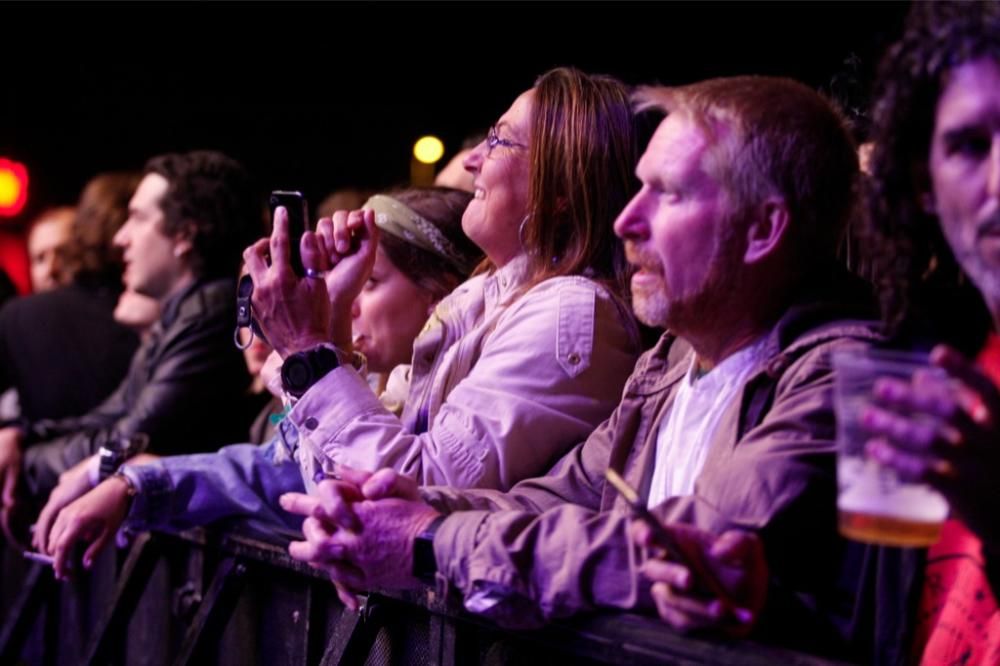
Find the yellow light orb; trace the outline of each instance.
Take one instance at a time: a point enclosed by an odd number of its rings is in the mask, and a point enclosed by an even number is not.
[[[0,206],[11,206],[19,197],[21,193],[21,183],[16,176],[11,170],[0,169]]]
[[[415,143],[413,149],[413,155],[419,161],[426,164],[433,164],[439,161],[442,157],[444,153],[444,145],[437,137],[428,135],[420,138]]]

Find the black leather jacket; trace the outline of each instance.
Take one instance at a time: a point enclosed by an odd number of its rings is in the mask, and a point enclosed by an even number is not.
[[[0,310],[0,392],[10,387],[17,388],[21,417],[28,422],[44,419],[60,419],[84,414],[96,407],[113,392],[125,376],[140,342],[134,333],[114,320],[113,313],[122,290],[120,275],[103,276],[90,274],[78,277],[73,284],[50,291],[14,299]]]
[[[161,319],[134,356],[124,381],[102,404],[83,416],[34,422],[25,425],[24,471],[29,491],[42,499],[58,481],[58,474],[96,452],[111,437],[145,433],[149,439],[148,451],[163,455],[207,451],[245,439],[251,416],[244,410],[245,395],[249,380],[244,360],[232,341],[235,319],[235,282],[230,279],[197,282],[165,303]]]

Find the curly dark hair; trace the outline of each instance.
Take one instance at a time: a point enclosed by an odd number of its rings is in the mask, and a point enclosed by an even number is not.
[[[930,190],[928,160],[937,102],[949,71],[958,65],[987,56],[1000,62],[1000,3],[988,2],[915,2],[909,14],[902,38],[889,49],[879,67],[873,112],[871,174],[868,192],[869,238],[875,251],[872,261],[881,296],[883,316],[889,331],[898,334],[924,317],[933,323],[937,333],[954,344],[966,347],[976,344],[971,337],[981,338],[989,324],[989,316],[978,293],[963,274],[943,236],[936,216],[926,211],[921,201]],[[959,323],[964,331],[947,331],[948,325]]]
[[[237,275],[241,262],[243,249],[264,234],[263,199],[244,167],[222,153],[211,151],[193,151],[186,153],[173,153],[158,156],[148,160],[143,174],[155,173],[164,177],[170,185],[159,203],[164,215],[163,232],[170,236],[193,229],[193,269],[198,276],[211,278]]]

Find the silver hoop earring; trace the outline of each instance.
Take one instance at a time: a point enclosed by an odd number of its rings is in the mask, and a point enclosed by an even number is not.
[[[518,233],[519,242],[521,246],[522,250],[527,251],[524,237],[526,226],[530,219],[530,214],[526,214],[519,226]]]

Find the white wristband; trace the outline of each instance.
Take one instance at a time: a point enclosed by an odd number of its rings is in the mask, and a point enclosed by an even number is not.
[[[100,453],[89,457],[86,464],[87,476],[91,489],[97,486],[100,480]]]

